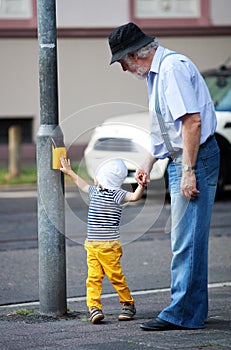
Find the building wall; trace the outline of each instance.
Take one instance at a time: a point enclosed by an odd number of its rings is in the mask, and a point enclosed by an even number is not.
[[[58,39],[59,98],[60,110],[60,121],[65,122],[63,127],[72,125],[71,130],[66,132],[68,138],[74,139],[69,134],[79,135],[90,129],[108,117],[117,114],[133,112],[140,108],[135,105],[147,106],[146,81],[137,81],[128,73],[122,72],[119,64],[109,65],[110,54],[106,38],[94,39],[77,39]],[[39,100],[37,43],[36,39],[1,39],[0,44],[1,55],[0,76],[0,94],[1,98],[0,117],[34,117],[35,121],[34,136],[35,137],[39,121]],[[223,63],[230,55],[230,37],[213,37],[168,38],[163,36],[159,40],[162,45],[183,53],[189,56],[201,70],[215,67]],[[87,134],[83,139],[86,140]]]
[[[59,28],[78,27],[111,27],[116,26],[120,23],[124,23],[128,20],[129,16],[129,1],[125,0],[99,0],[95,1],[89,0],[57,0],[57,24]]]
[[[87,142],[92,129],[108,117],[116,115],[135,112],[147,107],[146,81],[137,81],[128,73],[122,72],[119,64],[109,65],[110,55],[107,37],[74,37],[70,38],[58,37],[59,100],[60,110],[60,121],[67,144],[83,144]],[[34,117],[34,123],[33,136],[35,140],[39,122],[38,54],[36,37],[30,38],[0,38],[0,77],[0,94],[1,98],[0,111],[0,118],[9,117]],[[90,0],[57,0],[57,21],[59,27],[72,26],[91,26],[114,27],[123,23],[129,21],[129,1],[120,0],[114,1],[110,0],[98,0],[97,3]],[[182,36],[163,36],[159,37],[160,44],[167,47],[185,54],[193,60],[200,70],[203,70],[216,67],[224,63],[231,54],[231,35],[207,36],[202,33],[198,36],[185,36],[182,28]],[[231,17],[226,14],[231,12],[231,0],[221,0],[218,7],[217,0],[211,0],[211,20],[218,25],[231,25]],[[152,34],[155,35],[154,28]]]
[[[69,27],[113,27],[125,23],[130,20],[131,10],[131,0],[99,0],[95,1],[89,0],[56,0],[57,6],[57,21],[58,27],[68,28]],[[210,20],[213,25],[231,25],[231,20],[230,14],[231,12],[231,0],[209,0],[208,5],[210,8]],[[153,20],[153,26],[155,26],[155,20]],[[200,1],[204,2],[207,0],[202,0]]]
[[[214,26],[215,25],[230,25],[231,21],[230,10],[231,12],[231,1],[229,0],[218,0],[220,1],[214,0],[210,0],[211,12],[211,20]]]

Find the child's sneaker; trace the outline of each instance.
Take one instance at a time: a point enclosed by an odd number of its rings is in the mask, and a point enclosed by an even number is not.
[[[93,324],[99,323],[100,321],[104,319],[104,315],[102,311],[101,310],[97,308],[92,308],[94,309],[91,309],[90,315],[90,319]]]
[[[122,311],[118,318],[121,321],[126,321],[131,320],[136,313],[136,310],[134,304],[133,305],[129,304],[125,304],[122,309]]]

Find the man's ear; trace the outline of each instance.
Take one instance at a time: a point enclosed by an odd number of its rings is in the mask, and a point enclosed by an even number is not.
[[[135,52],[130,52],[132,53],[128,53],[128,57],[134,61],[137,61],[138,57],[137,53]]]

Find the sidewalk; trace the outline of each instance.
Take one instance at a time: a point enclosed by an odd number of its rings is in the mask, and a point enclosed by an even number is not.
[[[57,350],[65,348],[69,350],[75,349],[82,350],[108,350],[171,349],[221,349],[226,350],[231,349],[231,323],[230,304],[231,286],[218,285],[214,284],[209,290],[209,297],[210,309],[208,321],[204,330],[179,330],[160,332],[145,332],[140,329],[139,324],[152,317],[154,312],[155,316],[169,301],[169,291],[154,290],[148,294],[135,293],[134,297],[136,301],[137,314],[134,320],[127,322],[119,322],[117,318],[120,311],[120,306],[116,295],[105,295],[103,300],[105,319],[100,325],[92,325],[88,320],[88,315],[84,298],[73,299],[68,302],[69,311],[68,316],[57,318],[49,316],[43,316],[39,314],[38,304],[32,305],[20,305],[0,308],[0,348],[4,350],[17,350],[42,349]],[[33,316],[13,316],[15,309],[36,310]]]

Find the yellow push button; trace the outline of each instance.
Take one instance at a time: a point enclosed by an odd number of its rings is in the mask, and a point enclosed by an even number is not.
[[[67,155],[65,146],[62,138],[52,138],[52,169],[57,170],[58,168],[59,170],[61,166],[60,159],[62,157],[66,158]]]

